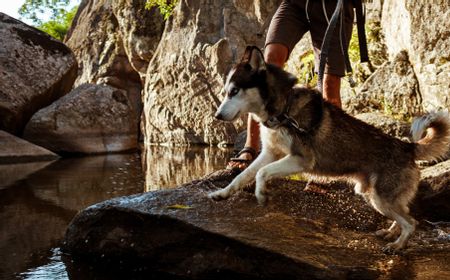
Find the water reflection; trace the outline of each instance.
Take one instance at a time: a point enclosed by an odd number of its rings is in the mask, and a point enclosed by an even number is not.
[[[134,154],[127,155],[111,155],[59,160],[24,178],[20,176],[16,177],[18,181],[13,182],[14,174],[20,174],[18,166],[14,166],[15,173],[10,174],[12,183],[0,189],[0,279],[67,279],[58,267],[64,267],[63,263],[54,259],[58,257],[58,248],[67,226],[76,213],[80,210],[92,204],[114,197],[142,192],[144,184],[139,155]],[[27,166],[23,166],[24,175],[30,170]],[[2,171],[7,170],[7,166],[3,166]],[[10,175],[2,173],[2,177]]]
[[[0,165],[0,279],[86,279],[99,278],[97,271],[86,273],[85,269],[75,274],[68,273],[59,249],[62,238],[68,225],[77,212],[93,204],[115,197],[134,194],[142,192],[176,186],[193,180],[224,167],[231,151],[211,147],[183,148],[151,146],[142,156],[138,154],[128,154],[108,155],[63,159],[50,163],[37,163],[10,165]],[[142,166],[145,166],[146,176],[144,176]]]
[[[45,162],[34,162],[28,163],[6,164],[0,164],[0,189],[5,188],[11,185],[20,180],[24,179],[28,176],[44,168],[52,163],[47,161]]]
[[[27,280],[62,279],[69,279],[68,274],[64,265],[61,259],[61,253],[59,248],[52,249],[52,256],[48,259],[51,261],[47,264],[30,270],[26,272],[20,274],[20,278]]]
[[[205,175],[217,170],[222,169],[226,166],[227,161],[231,155],[232,149],[221,149],[214,147],[174,147],[146,146],[143,156],[143,164],[145,172],[145,181],[146,191],[158,190],[163,188],[174,187],[202,177]]]

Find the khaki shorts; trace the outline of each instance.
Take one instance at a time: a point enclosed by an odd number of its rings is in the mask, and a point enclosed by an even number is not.
[[[315,59],[315,68],[317,73],[319,62],[319,56],[323,38],[328,25],[322,4],[322,0],[283,0],[273,17],[270,24],[266,39],[265,45],[276,43],[285,45],[288,49],[290,54],[297,43],[307,31],[310,31],[312,40]],[[325,73],[340,76],[345,76],[345,67],[344,56],[342,53],[339,37],[340,24],[338,23],[332,37],[329,49],[328,60],[325,69]],[[346,40],[344,47],[348,45],[351,37],[354,17],[353,5],[351,0],[344,0],[344,24],[342,30],[344,32]],[[335,9],[337,0],[323,0],[329,21]],[[308,2],[307,12],[306,14],[306,2]]]

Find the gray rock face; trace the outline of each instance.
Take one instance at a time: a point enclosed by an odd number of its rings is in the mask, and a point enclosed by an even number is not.
[[[74,55],[65,45],[44,33],[0,12],[0,114],[0,129],[16,135],[21,134],[24,127],[34,113],[70,91],[76,77],[77,65]]]
[[[279,1],[211,1],[205,0],[199,1],[183,0],[178,3],[173,16],[168,22],[154,57],[148,68],[144,99],[145,129],[145,142],[178,144],[201,143],[215,144],[223,141],[232,143],[236,132],[236,127],[242,127],[243,122],[236,124],[225,124],[214,119],[214,114],[223,97],[221,93],[225,76],[233,63],[240,59],[246,45],[256,45],[262,47],[264,42],[264,23],[270,20],[269,17],[276,8]]]
[[[119,263],[123,265],[140,264],[133,271],[163,272],[187,279],[264,279],[390,279],[399,275],[421,279],[446,275],[450,272],[446,260],[449,256],[450,246],[446,240],[439,240],[437,233],[425,227],[418,230],[403,256],[391,256],[379,253],[385,241],[377,240],[371,232],[387,224],[384,218],[366,205],[361,198],[352,194],[352,189],[337,185],[330,186],[322,193],[302,191],[305,182],[282,180],[274,180],[269,184],[273,195],[270,205],[266,207],[258,206],[252,191],[242,191],[226,201],[214,202],[206,197],[207,193],[225,185],[232,179],[233,173],[219,171],[214,174],[172,190],[159,191],[115,199],[89,207],[74,218],[66,233],[64,250],[71,253],[73,258],[92,261]],[[440,210],[449,214],[448,205]],[[432,221],[433,216],[424,216]]]
[[[450,2],[446,0],[429,1],[411,0],[388,0],[383,2],[382,19],[382,27],[384,32],[389,53],[391,58],[395,57],[402,49],[407,51],[412,65],[416,74],[420,90],[423,100],[423,107],[427,110],[439,108],[450,108],[450,100],[448,97],[448,93],[450,86],[450,39],[450,22],[447,20],[450,15]]]
[[[416,115],[421,112],[422,98],[419,88],[419,84],[416,78],[414,70],[408,59],[407,53],[403,51],[398,54],[393,61],[389,61],[385,63],[373,73],[360,88],[360,92],[355,95],[345,95],[343,98],[343,106],[347,112],[352,114],[379,111],[404,117],[408,117]]]
[[[21,163],[27,162],[42,161],[49,161],[56,160],[59,156],[50,151],[19,138],[16,137],[6,132],[0,130],[0,164]]]
[[[139,74],[143,82],[147,71],[148,65],[154,54],[162,34],[165,24],[159,12],[156,8],[149,10],[144,8],[146,1],[142,0],[113,0],[112,3],[112,11],[117,20],[120,32],[123,42],[123,46],[131,65]]]
[[[106,0],[97,1],[91,0],[85,0],[81,3],[73,24],[67,36],[65,42],[74,52],[80,64],[79,74],[75,84],[77,86],[85,83],[106,84],[126,91],[135,111],[134,115],[139,117],[135,120],[137,124],[142,109],[141,94],[142,86],[147,66],[160,39],[163,29],[164,23],[158,11],[154,9],[150,11],[145,10],[145,0],[122,0],[118,1]]]
[[[125,91],[104,85],[85,84],[77,88],[51,105],[37,112],[26,126],[24,133],[24,138],[48,149],[57,152],[82,153],[95,153],[116,152],[137,148],[137,140],[138,130],[132,105]]]
[[[425,168],[422,172],[422,180],[418,190],[419,194],[417,196],[416,201],[413,205],[415,211],[419,214],[426,217],[433,217],[434,221],[450,221],[450,209],[449,205],[450,195],[450,160],[446,160],[433,166]]]
[[[381,129],[385,133],[392,136],[402,139],[402,138],[406,138],[410,136],[410,130],[411,124],[409,123],[397,120],[378,112],[372,112],[370,113],[362,113],[355,116],[357,118],[369,124]]]

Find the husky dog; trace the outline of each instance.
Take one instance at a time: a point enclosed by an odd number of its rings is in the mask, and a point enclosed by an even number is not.
[[[396,251],[405,247],[416,226],[416,220],[409,215],[408,205],[416,193],[420,176],[415,160],[431,160],[441,157],[448,151],[450,140],[450,121],[447,112],[432,113],[415,120],[412,126],[412,143],[408,143],[387,135],[380,130],[348,115],[340,109],[323,100],[320,93],[316,90],[302,87],[294,87],[297,79],[292,75],[278,67],[265,63],[261,51],[255,47],[247,47],[243,59],[230,72],[226,80],[225,87],[226,96],[217,111],[216,118],[226,121],[235,121],[241,114],[250,113],[260,124],[262,147],[261,154],[239,175],[226,188],[210,193],[209,197],[215,200],[226,199],[252,181],[256,180],[255,197],[260,204],[265,204],[268,196],[266,184],[271,178],[285,176],[300,172],[317,177],[340,178],[355,183],[354,191],[362,196],[373,208],[394,222],[389,228],[377,231],[376,235],[389,239],[399,236],[394,242],[387,244],[383,251]]]

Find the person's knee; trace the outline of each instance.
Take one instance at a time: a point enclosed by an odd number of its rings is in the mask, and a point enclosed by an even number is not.
[[[286,61],[288,56],[288,49],[285,45],[276,43],[270,43],[272,44],[268,44],[265,48],[264,54],[266,63],[268,63],[276,65],[280,67],[282,67]]]

